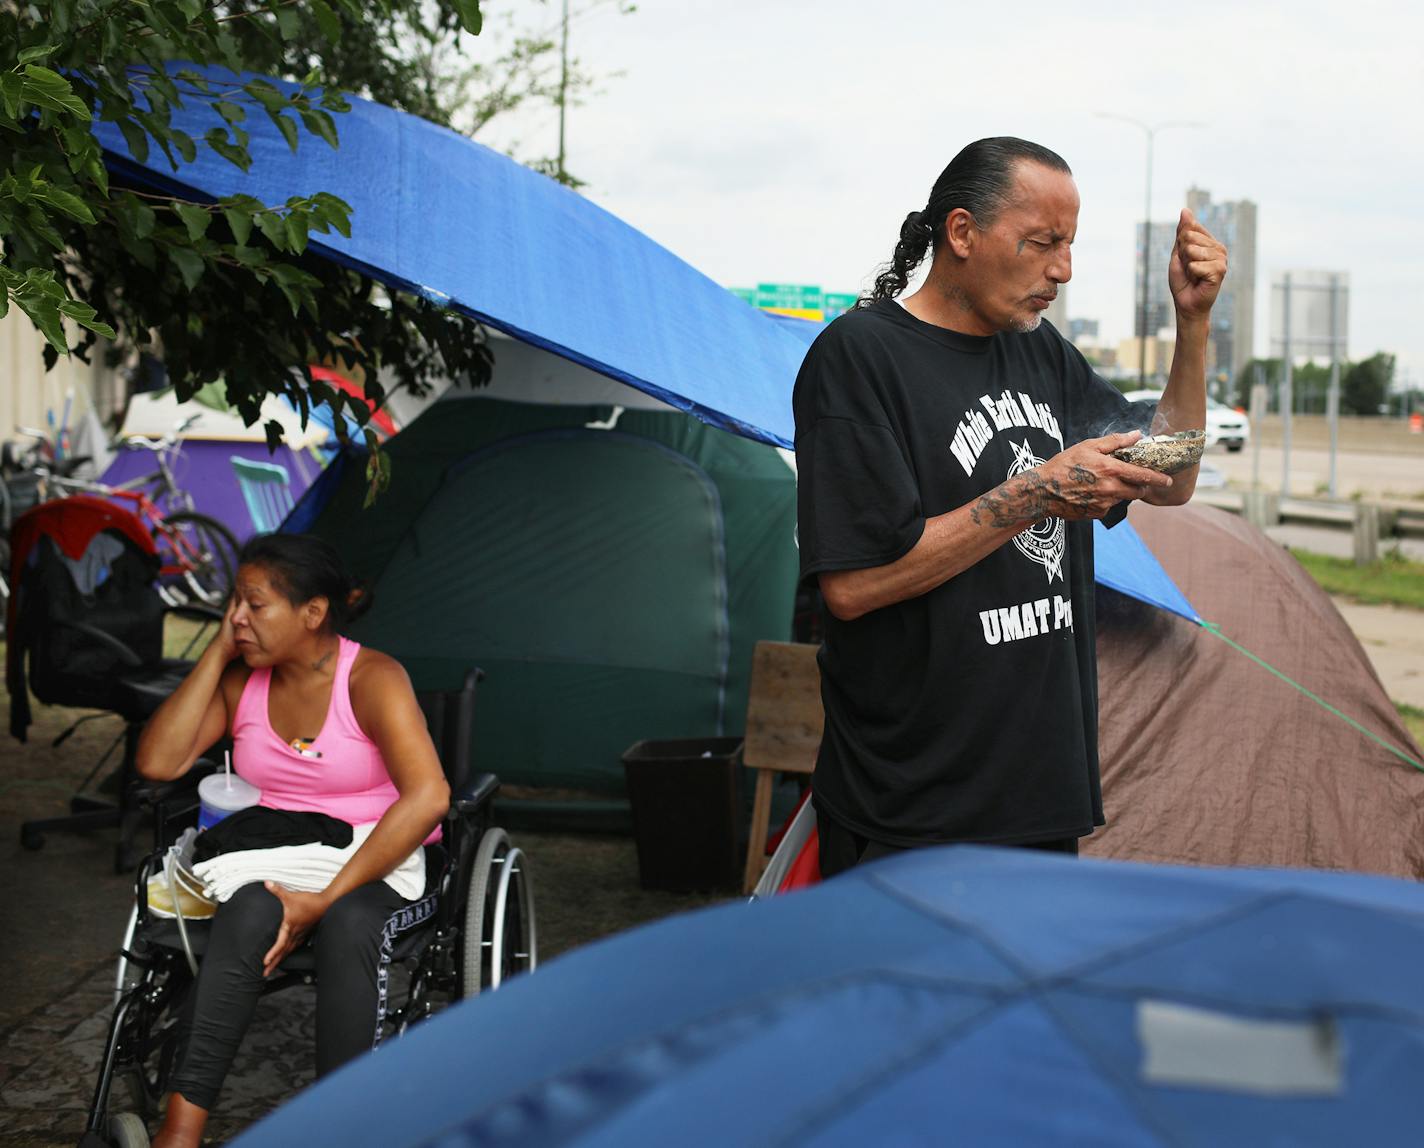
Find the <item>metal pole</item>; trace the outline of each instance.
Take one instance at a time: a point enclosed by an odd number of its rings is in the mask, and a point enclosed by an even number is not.
[[[1144,220],[1141,308],[1141,340],[1139,346],[1139,388],[1146,388],[1146,368],[1149,309],[1151,202],[1154,128],[1144,128],[1147,140],[1146,153],[1146,194]]]
[[[1291,275],[1287,271],[1284,276],[1283,300],[1284,306],[1283,346],[1283,373],[1281,387],[1280,407],[1283,423],[1281,499],[1285,499],[1289,494],[1290,462],[1293,401],[1292,382],[1291,321]]]
[[[1127,123],[1144,132],[1147,141],[1146,156],[1146,193],[1144,223],[1142,281],[1139,335],[1142,340],[1139,347],[1139,386],[1146,388],[1146,366],[1148,329],[1148,285],[1150,277],[1150,242],[1154,133],[1167,128],[1188,127],[1203,127],[1203,123],[1195,121],[1169,121],[1153,125],[1149,125],[1132,117],[1109,112],[1096,112],[1097,117],[1117,120]]]
[[[562,17],[561,70],[559,92],[559,137],[557,167],[558,179],[560,183],[565,183],[565,125],[568,66],[568,50],[569,12],[568,0],[563,0]]]
[[[1338,498],[1337,481],[1337,470],[1340,364],[1338,322],[1338,275],[1331,274],[1330,301],[1331,365],[1327,402],[1327,415],[1329,430],[1329,480],[1328,491],[1331,498]]]
[[[1252,446],[1252,490],[1260,490],[1260,466],[1261,432],[1265,416],[1267,387],[1263,365],[1258,361],[1254,366],[1254,383],[1251,388],[1249,405],[1250,417],[1254,430],[1251,436]]]

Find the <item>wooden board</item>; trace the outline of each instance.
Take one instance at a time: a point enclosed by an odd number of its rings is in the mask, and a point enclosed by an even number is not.
[[[744,763],[750,768],[800,773],[812,773],[824,726],[816,645],[761,641],[755,647],[750,686],[744,754]]]

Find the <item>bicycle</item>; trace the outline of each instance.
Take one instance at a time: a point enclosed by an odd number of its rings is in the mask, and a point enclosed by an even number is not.
[[[57,497],[79,492],[129,503],[152,535],[160,557],[159,593],[169,605],[180,606],[195,600],[221,609],[232,592],[240,546],[232,532],[218,520],[195,510],[192,495],[178,484],[171,465],[172,456],[180,449],[178,436],[195,421],[189,417],[159,440],[134,435],[124,442],[131,448],[152,450],[157,457],[157,470],[116,485],[54,473],[42,465],[35,468],[42,476],[42,494],[52,490]],[[159,499],[179,509],[164,510]]]

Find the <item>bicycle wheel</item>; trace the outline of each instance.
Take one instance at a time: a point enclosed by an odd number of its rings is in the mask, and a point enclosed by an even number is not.
[[[204,514],[192,512],[179,512],[167,516],[154,529],[154,537],[164,569],[162,580],[164,587],[176,596],[218,607],[225,604],[232,590],[240,547],[233,533],[218,521]]]

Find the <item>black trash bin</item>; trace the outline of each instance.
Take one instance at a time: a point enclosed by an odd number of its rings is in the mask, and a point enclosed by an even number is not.
[[[738,834],[741,737],[711,737],[698,739],[646,740],[635,743],[622,755],[639,861],[640,883],[646,889],[685,892],[738,889],[741,881]]]

